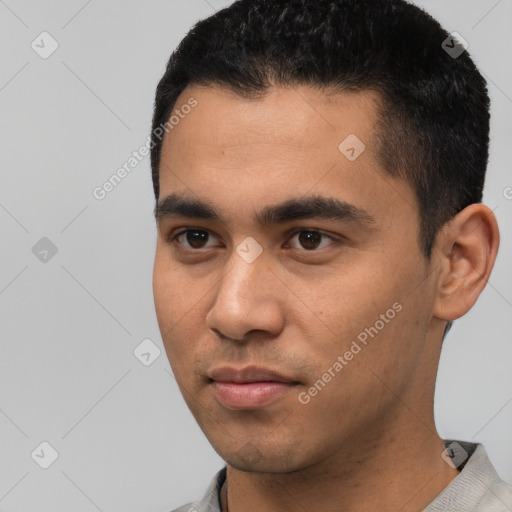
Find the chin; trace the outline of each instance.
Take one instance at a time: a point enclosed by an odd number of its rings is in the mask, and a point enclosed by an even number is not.
[[[263,441],[261,446],[257,446],[254,442],[248,441],[240,448],[235,450],[233,445],[219,449],[213,446],[221,458],[230,466],[239,471],[258,473],[269,473],[280,474],[293,472],[301,469],[301,454],[299,454],[296,446],[290,447],[283,446],[277,447],[269,445]]]
[[[296,467],[286,465],[283,460],[278,460],[274,457],[267,459],[261,459],[257,460],[245,458],[238,455],[225,459],[226,464],[239,471],[254,473],[269,474],[283,474],[296,471]]]

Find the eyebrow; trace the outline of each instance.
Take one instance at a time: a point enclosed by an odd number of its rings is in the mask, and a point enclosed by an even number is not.
[[[255,212],[254,218],[256,222],[262,226],[266,226],[304,219],[319,218],[346,222],[364,227],[373,227],[376,223],[376,219],[364,209],[336,198],[316,195],[296,197],[277,204],[264,207],[260,212]],[[203,219],[219,221],[225,223],[225,219],[219,214],[211,204],[205,201],[190,198],[184,195],[173,193],[158,201],[154,210],[154,214],[157,221],[168,217],[182,217],[194,219]]]

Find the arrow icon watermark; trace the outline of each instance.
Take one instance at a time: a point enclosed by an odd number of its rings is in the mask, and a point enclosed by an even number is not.
[[[57,246],[47,237],[42,237],[32,248],[32,252],[42,263],[46,263],[51,260],[58,250]]]
[[[255,261],[263,251],[262,246],[253,238],[249,236],[244,239],[237,247],[236,251],[240,256],[246,263],[251,263]]]
[[[349,134],[338,146],[339,151],[350,161],[354,161],[364,152],[366,148],[364,143],[354,134]]]

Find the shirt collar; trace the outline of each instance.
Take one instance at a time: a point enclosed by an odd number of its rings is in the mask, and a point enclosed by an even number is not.
[[[432,502],[422,512],[440,512],[448,510],[476,510],[475,508],[489,493],[493,494],[493,488],[501,483],[500,478],[489,459],[482,444],[461,441],[443,440],[445,446],[449,451],[449,446],[459,445],[458,451],[466,452],[468,456],[458,476],[450,482]]]
[[[478,503],[482,498],[495,483],[500,481],[499,477],[487,456],[484,448],[481,444],[451,440],[443,440],[446,448],[455,452],[455,457],[467,454],[465,460],[460,461],[460,466],[456,461],[460,473],[422,512],[439,512],[452,509],[455,504],[460,511],[466,507],[471,507]],[[192,504],[194,512],[221,512],[220,499],[220,491],[226,479],[227,468],[223,467],[212,480],[202,499]]]

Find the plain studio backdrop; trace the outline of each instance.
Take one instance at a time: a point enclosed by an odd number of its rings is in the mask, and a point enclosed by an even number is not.
[[[129,164],[130,171],[116,187],[103,194],[98,189],[144,145],[150,132],[155,88],[171,52],[196,21],[231,3],[223,0],[156,1],[40,0],[0,0],[0,174],[0,223],[1,243],[0,288],[0,447],[0,511],[143,511],[165,512],[200,497],[222,463],[201,432],[180,395],[163,348],[154,311],[151,281],[156,232],[152,211],[154,205],[149,155]],[[416,2],[437,18],[449,32],[456,31],[468,42],[470,53],[488,82],[492,105],[491,146],[484,202],[495,211],[501,231],[501,246],[491,280],[474,308],[454,325],[444,344],[436,393],[436,420],[442,437],[482,442],[501,477],[512,482],[512,269],[512,178],[510,167],[512,124],[512,0],[432,0]],[[404,446],[415,464],[415,446]]]

